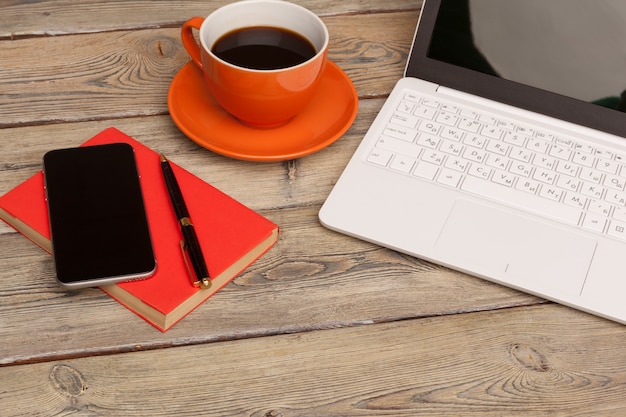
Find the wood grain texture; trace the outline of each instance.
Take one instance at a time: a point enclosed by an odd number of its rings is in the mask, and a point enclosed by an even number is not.
[[[184,21],[193,16],[206,16],[219,7],[231,2],[223,0],[189,0],[181,1],[161,0],[82,0],[78,2],[70,0],[48,0],[26,1],[0,0],[0,39],[14,39],[22,37],[45,36],[52,36],[120,30],[180,26]],[[292,0],[293,3],[299,4],[322,16],[354,14],[367,10],[368,13],[408,10],[418,10],[421,6],[422,0],[397,0],[392,2],[381,0],[350,0],[341,2],[330,0]]]
[[[3,76],[0,80],[0,127],[107,119],[162,114],[167,114],[167,92],[174,75],[189,59],[179,37],[180,28],[121,31],[54,37],[42,37],[5,41],[0,50],[0,58],[3,62]],[[342,16],[324,18],[333,39],[329,47],[329,58],[335,60],[353,79],[360,96],[381,96],[387,94],[394,82],[401,76],[419,11],[393,13]]]
[[[579,416],[612,417],[626,414],[626,353],[623,348],[626,338],[622,325],[612,323],[599,327],[589,322],[584,314],[557,305],[513,311],[477,313],[252,339],[47,363],[0,368],[0,381],[5,381],[0,397],[4,410],[12,410],[12,416],[85,415],[114,416],[247,416],[251,417],[340,416],[530,416],[534,417]]]
[[[366,100],[361,102],[357,121],[345,135],[328,148],[300,160],[291,162],[258,163],[231,159],[211,152],[197,145],[182,134],[168,116],[129,118],[91,122],[60,124],[2,129],[0,144],[0,193],[3,194],[41,169],[41,158],[44,153],[54,148],[77,146],[100,131],[110,126],[115,126],[150,147],[167,155],[173,161],[253,208],[261,210],[276,208],[321,204],[361,139],[367,124],[371,123],[383,100]]]

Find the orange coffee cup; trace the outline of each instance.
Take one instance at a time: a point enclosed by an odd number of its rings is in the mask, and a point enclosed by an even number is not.
[[[226,111],[241,121],[254,127],[271,128],[285,124],[305,108],[315,93],[326,64],[329,36],[327,28],[318,16],[304,7],[280,0],[243,0],[221,7],[205,18],[193,17],[183,25],[181,35],[183,43],[194,63],[201,69],[212,96]],[[242,36],[239,40],[230,39],[232,45],[257,48],[284,48],[285,41],[277,42],[276,37],[288,37],[287,44],[294,37],[309,44],[311,50],[301,54],[299,61],[285,61],[264,49],[259,49],[252,53],[248,50],[234,51],[235,59],[226,55],[230,37]],[[259,62],[239,62],[236,57],[243,58],[258,57]],[[194,35],[194,29],[199,31],[199,46]]]

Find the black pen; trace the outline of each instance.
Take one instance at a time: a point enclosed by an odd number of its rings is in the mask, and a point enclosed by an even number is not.
[[[182,193],[170,164],[165,155],[160,155],[161,166],[167,189],[179,223],[183,236],[183,241],[181,241],[181,246],[183,250],[183,256],[188,253],[195,275],[195,279],[192,275],[192,281],[194,286],[201,286],[208,289],[211,285],[211,280],[208,271],[196,233],[187,208],[184,201]]]

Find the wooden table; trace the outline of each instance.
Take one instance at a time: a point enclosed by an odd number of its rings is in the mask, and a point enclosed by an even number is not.
[[[67,293],[54,283],[52,257],[3,223],[0,227],[0,416],[94,415],[109,416],[541,416],[626,416],[626,332],[623,326],[326,230],[318,223],[317,212],[404,67],[421,4],[418,0],[296,0],[323,17],[331,33],[330,56],[352,79],[360,96],[359,113],[351,129],[330,147],[297,160],[271,163],[244,162],[215,154],[188,140],[169,118],[166,97],[169,83],[188,59],[179,39],[180,25],[191,16],[208,14],[227,0],[154,1],[88,0],[0,1],[0,195],[38,171],[42,155],[50,149],[78,145],[106,127],[115,126],[278,223],[283,231],[279,242],[253,266],[166,333],[159,332],[96,288]]]

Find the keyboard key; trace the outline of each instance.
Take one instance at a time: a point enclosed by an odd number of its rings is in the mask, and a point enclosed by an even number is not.
[[[519,133],[509,131],[504,134],[503,141],[510,144],[517,146],[522,147],[526,144],[527,137]]]
[[[540,183],[531,179],[527,179],[526,178],[522,179],[519,179],[516,184],[516,189],[532,194],[537,194],[540,188]]]
[[[626,208],[624,207],[616,207],[615,209],[612,217],[617,220],[619,221],[626,222]]]
[[[412,114],[416,107],[416,104],[413,102],[405,100],[404,100],[402,101],[401,101],[397,108],[398,111],[401,112],[408,114]]]
[[[391,162],[390,167],[391,168],[397,171],[405,173],[409,173],[414,165],[414,159],[407,157],[403,155],[396,155]]]
[[[549,152],[550,155],[559,159],[564,160],[569,160],[573,151],[569,148],[564,146],[558,145],[553,145]]]
[[[457,114],[455,113],[459,113],[460,108],[458,106],[447,103],[442,103],[441,106],[441,110],[445,112]]]
[[[590,199],[575,193],[569,192],[565,194],[564,203],[568,205],[579,209],[582,210],[586,207],[589,200]]]
[[[584,144],[576,144],[575,143],[574,148],[576,151],[591,154],[595,154],[596,150],[595,148],[590,145]]]
[[[606,187],[618,190],[624,190],[625,186],[625,182],[626,180],[624,178],[613,175],[606,175],[604,180],[603,183]]]
[[[413,129],[405,127],[398,125],[388,125],[383,131],[383,135],[386,136],[403,140],[407,142],[413,142],[417,135],[417,131]]]
[[[578,172],[580,168],[580,167],[571,162],[567,161],[559,161],[556,167],[556,171],[562,174],[563,174],[576,177]]]
[[[482,122],[487,125],[496,125],[498,121],[496,118],[488,114],[480,114],[479,119]]]
[[[456,126],[457,123],[459,119],[459,116],[455,114],[445,113],[441,113],[437,116],[436,121],[439,123],[449,126]]]
[[[376,145],[379,149],[401,154],[417,159],[420,155],[422,151],[421,147],[415,144],[392,138],[386,138],[380,137]]]
[[[580,192],[587,196],[598,200],[602,198],[604,194],[605,190],[604,188],[598,185],[593,183],[584,182],[581,186]]]
[[[437,182],[451,187],[456,188],[458,185],[463,175],[457,171],[452,170],[444,168],[439,175],[437,179]]]
[[[484,151],[479,149],[467,148],[464,153],[464,158],[465,158],[474,162],[482,163],[486,158],[488,154]]]
[[[444,127],[441,133],[441,137],[457,141],[461,141],[461,140],[463,136],[463,132],[460,130],[454,127]]]
[[[619,191],[615,191],[609,190],[606,194],[605,198],[604,198],[606,202],[622,207],[626,207],[626,193]]]
[[[435,108],[439,108],[441,104],[440,103],[440,102],[435,99],[429,98],[424,98],[422,101],[423,104],[427,106]]]
[[[468,174],[482,179],[484,180],[488,180],[491,176],[493,172],[493,169],[484,166],[480,164],[470,164],[470,167],[468,171]]]
[[[463,117],[460,121],[458,127],[463,130],[469,132],[474,133],[478,133],[479,130],[481,125],[478,121],[474,120],[473,118]]]
[[[482,134],[487,137],[493,139],[499,139],[502,135],[503,134],[503,130],[497,127],[493,126],[485,126],[482,130]]]
[[[562,175],[557,178],[556,184],[558,187],[566,190],[572,192],[576,192],[579,188],[582,182],[576,178],[567,176],[566,175]]]
[[[599,215],[591,213],[587,213],[584,218],[582,225],[585,229],[598,233],[603,233],[607,221],[606,217]]]
[[[589,211],[593,213],[603,215],[601,216],[607,217],[609,216],[613,207],[612,205],[604,201],[599,200],[595,200],[590,203],[589,207]]]
[[[509,156],[513,159],[524,162],[530,162],[533,156],[532,152],[528,151],[527,149],[515,146],[513,146],[509,154]]]
[[[578,150],[574,152],[574,154],[573,159],[572,157],[573,162],[579,165],[589,167],[593,167],[596,158],[594,157],[590,154]],[[604,171],[607,172],[611,172],[609,171]]]
[[[515,162],[513,163],[512,163],[509,170],[514,174],[520,176],[527,178],[531,176],[532,170],[532,166],[528,164],[521,162]]]
[[[415,176],[429,180],[433,181],[435,177],[439,169],[440,168],[436,165],[421,161],[417,165],[413,173]]]
[[[543,185],[540,190],[539,195],[544,198],[556,202],[560,202],[564,192],[563,190],[553,186],[547,185]]]
[[[463,146],[457,142],[449,140],[445,140],[441,143],[440,150],[449,154],[457,156],[461,155],[462,149],[463,151]]]
[[[596,170],[584,167],[583,167],[579,176],[582,180],[593,183],[598,184],[600,184],[602,177],[603,176],[601,172]]]
[[[486,139],[484,137],[477,135],[467,135],[463,141],[464,144],[475,147],[476,148],[482,149],[486,143]]]
[[[611,160],[599,160],[597,164],[597,169],[600,171],[611,174],[615,175],[618,174],[618,171],[621,165],[616,162]]]
[[[403,96],[405,100],[408,100],[417,103],[421,102],[421,98],[420,95],[410,91],[406,91]]]
[[[500,169],[503,170],[507,170],[512,161],[508,158],[497,154],[488,154],[486,164],[494,168]]]
[[[510,145],[497,141],[493,140],[489,140],[485,149],[489,152],[498,154],[503,156],[507,154],[510,148]]]
[[[438,148],[441,141],[439,137],[431,135],[423,134],[418,137],[418,139],[416,143],[421,146],[423,146],[430,149],[436,149]]]
[[[555,180],[556,176],[556,174],[552,171],[546,169],[540,168],[536,168],[534,173],[533,175],[533,179],[534,179],[541,182],[545,184],[553,184]]]
[[[535,155],[533,162],[534,165],[550,170],[555,168],[556,164],[556,159],[549,156],[539,155]]]
[[[519,125],[515,129],[516,132],[523,135],[528,136],[534,136],[536,132],[537,131],[533,128],[532,127]]]
[[[418,117],[398,112],[393,115],[391,119],[391,123],[410,128],[412,130],[416,128],[418,123],[420,120]]]
[[[426,162],[428,162],[432,164],[439,165],[443,164],[444,160],[445,160],[445,156],[442,152],[430,150],[426,150],[423,154],[421,159]]]
[[[510,187],[512,187],[517,177],[505,171],[497,170],[496,170],[493,175],[492,177],[492,181],[503,186]]]
[[[368,162],[378,165],[383,166],[387,166],[390,160],[393,155],[391,152],[385,150],[379,149],[374,149],[367,158]]]
[[[418,128],[419,131],[430,134],[437,135],[439,131],[440,131],[442,126],[438,123],[434,122],[424,122],[426,123],[421,123],[419,127]]]
[[[547,153],[549,146],[550,143],[546,140],[541,139],[539,138],[531,137],[525,146],[529,149],[535,152],[542,153]]]
[[[444,166],[447,168],[452,169],[456,171],[463,172],[465,172],[469,164],[467,160],[457,157],[452,156],[452,157],[447,158],[447,159]]]
[[[626,223],[617,221],[611,221],[608,229],[607,232],[608,235],[617,238],[621,240],[626,240]]]
[[[432,120],[434,119],[438,111],[434,108],[426,106],[418,106],[414,112],[412,114],[423,119]]]

